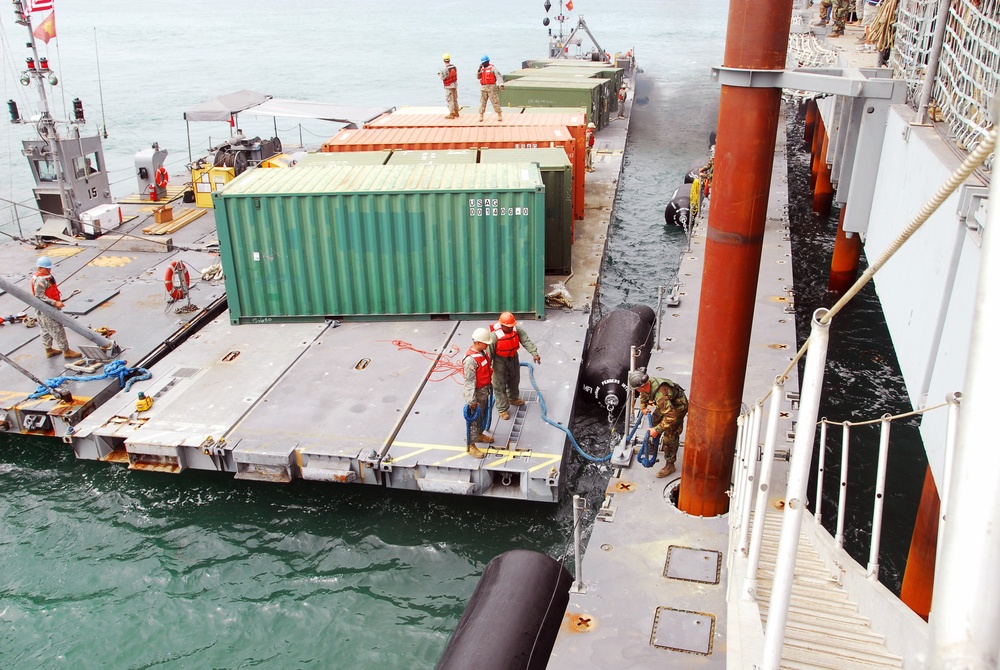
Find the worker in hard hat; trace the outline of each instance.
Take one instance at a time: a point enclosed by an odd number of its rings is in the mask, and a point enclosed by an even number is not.
[[[649,432],[651,439],[661,435],[661,445],[666,465],[655,474],[659,478],[665,478],[676,471],[675,461],[684,420],[688,407],[688,400],[682,387],[666,378],[650,378],[643,367],[629,375],[629,386],[639,393],[639,407],[645,413],[652,411],[652,420],[653,426]]]
[[[81,358],[81,354],[69,348],[64,326],[59,322],[38,310],[38,320],[41,331],[41,339],[47,357],[51,358],[62,354],[65,359],[74,359]],[[32,291],[35,298],[60,310],[64,307],[56,281],[51,272],[53,263],[47,256],[39,256],[36,262],[36,269],[31,278]]]
[[[517,323],[513,314],[508,311],[499,315],[498,322],[490,326],[490,331],[496,339],[493,361],[493,385],[495,404],[501,420],[509,420],[509,406],[523,406],[526,402],[519,397],[520,371],[520,363],[517,350],[522,346],[532,355],[535,363],[540,364],[541,360],[536,347],[527,334]]]
[[[481,92],[479,114],[479,121],[483,122],[487,99],[492,102],[493,108],[498,117],[498,121],[502,121],[502,117],[498,89],[503,91],[504,83],[501,73],[495,69],[491,63],[488,55],[484,55],[481,60],[481,64],[478,70],[477,75],[481,85]]]
[[[595,134],[596,125],[591,121],[587,126],[585,141],[586,153],[585,168],[586,172],[593,172],[594,170],[593,165],[592,152],[595,141]]]
[[[451,57],[449,53],[445,53],[443,56],[444,67],[438,73],[443,82],[446,95],[445,99],[447,104],[449,113],[445,118],[450,119],[458,118],[459,114],[457,90],[457,69],[451,62]]]
[[[478,416],[469,420],[468,431],[467,453],[478,459],[482,459],[486,454],[475,445],[476,441],[488,444],[494,441],[494,437],[483,434],[482,428],[485,424],[486,414],[489,410],[489,397],[492,386],[493,371],[490,350],[494,339],[487,328],[477,328],[472,335],[472,344],[463,362],[464,380],[464,400],[470,413],[478,411]]]

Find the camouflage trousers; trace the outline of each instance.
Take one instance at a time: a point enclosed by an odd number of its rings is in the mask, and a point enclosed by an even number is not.
[[[445,88],[446,97],[446,102],[448,109],[450,115],[458,115],[459,111],[458,104],[457,88]]]
[[[501,115],[501,109],[497,84],[490,84],[481,86],[481,92],[479,113],[481,117],[486,110],[487,100],[491,102],[495,113]]]
[[[480,415],[478,419],[471,421],[469,425],[469,442],[470,444],[479,440],[483,433],[482,426],[485,425],[485,415],[488,409],[489,396],[492,385],[485,385],[485,386],[477,387],[475,391],[474,399],[478,403]]]
[[[493,361],[493,383],[495,407],[498,412],[508,411],[511,401],[519,398],[520,365],[518,356],[505,357],[497,355]]]
[[[38,313],[38,321],[41,331],[41,342],[45,348],[54,348],[64,352],[69,347],[64,326],[54,319],[46,315]]]
[[[834,30],[842,32],[845,28],[846,22],[850,19],[854,4],[851,0],[835,0],[833,8],[833,18]]]
[[[686,410],[682,412],[670,411],[665,416],[667,425],[660,434],[660,443],[664,456],[665,463],[675,463],[679,444],[680,436],[683,430],[683,424],[686,414]],[[655,410],[652,417],[653,426],[659,426],[665,417]]]

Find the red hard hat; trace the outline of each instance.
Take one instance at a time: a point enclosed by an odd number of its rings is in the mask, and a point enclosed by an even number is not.
[[[514,316],[511,312],[505,312],[499,315],[499,320],[500,324],[504,326],[513,327],[517,324]]]

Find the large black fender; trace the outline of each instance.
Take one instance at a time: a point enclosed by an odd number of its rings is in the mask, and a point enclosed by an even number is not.
[[[512,550],[499,555],[487,564],[459,622],[436,667],[441,670],[541,670],[546,667],[568,603],[572,577],[561,563],[544,554],[526,550]]]
[[[664,218],[667,225],[673,225],[685,228],[688,226],[690,214],[690,186],[685,185],[676,189],[673,194],[664,211]]]
[[[610,411],[625,404],[627,397],[627,377],[630,366],[631,346],[640,347],[637,367],[647,366],[655,336],[655,314],[653,309],[645,305],[639,305],[630,309],[615,310],[601,318],[595,325],[591,334],[590,343],[585,352],[583,368],[580,377],[580,391]]]
[[[699,178],[700,171],[708,164],[708,158],[706,157],[691,164],[690,168],[685,174],[683,182],[689,184],[693,183],[695,179]]]

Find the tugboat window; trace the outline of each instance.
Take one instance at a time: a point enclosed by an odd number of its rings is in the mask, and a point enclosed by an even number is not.
[[[74,172],[77,179],[83,179],[99,171],[99,166],[97,161],[96,154],[90,154],[92,155],[77,157],[73,159]]]
[[[36,162],[38,177],[40,182],[51,182],[57,180],[57,172],[54,162],[47,160],[41,160]]]

